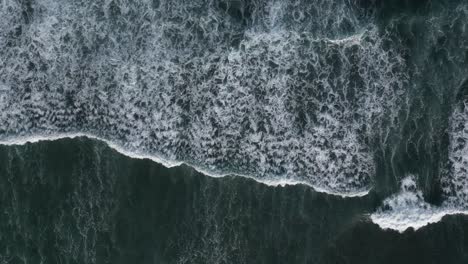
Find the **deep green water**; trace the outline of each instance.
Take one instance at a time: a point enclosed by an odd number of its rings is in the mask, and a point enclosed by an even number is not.
[[[269,187],[251,180],[238,177],[212,178],[203,175],[186,166],[168,169],[149,160],[132,159],[115,152],[100,141],[78,138],[0,148],[0,206],[2,210],[0,225],[0,263],[88,263],[465,263],[468,259],[468,216],[451,216],[438,223],[423,228],[415,232],[410,230],[402,234],[392,231],[383,231],[364,215],[373,211],[381,202],[374,193],[361,198],[343,198],[315,192],[308,186]]]
[[[0,264],[13,263],[208,263],[349,263],[468,263],[468,23],[468,0],[457,0],[115,0],[0,0]],[[77,134],[88,138],[63,139]]]

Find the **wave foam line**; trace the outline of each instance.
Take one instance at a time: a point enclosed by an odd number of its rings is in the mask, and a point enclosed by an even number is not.
[[[42,141],[54,141],[67,138],[72,139],[80,137],[83,137],[100,141],[105,143],[109,147],[118,152],[128,157],[136,159],[148,159],[169,168],[180,166],[184,164],[192,168],[198,172],[210,177],[219,178],[229,176],[235,176],[253,179],[255,181],[273,187],[284,187],[290,185],[305,185],[313,188],[316,192],[323,193],[330,195],[339,196],[343,198],[362,197],[368,195],[371,189],[353,193],[341,193],[332,191],[312,185],[304,181],[300,181],[285,179],[276,180],[270,179],[258,179],[250,175],[235,173],[215,173],[184,161],[174,161],[165,159],[154,155],[139,153],[136,151],[130,151],[118,144],[109,140],[91,134],[83,133],[64,133],[62,134],[50,135],[20,136],[13,139],[4,139],[0,140],[0,145],[8,146],[23,145],[27,143],[36,143]]]
[[[406,211],[404,210],[397,213],[386,214],[372,214],[371,217],[372,222],[378,225],[381,229],[385,229],[394,230],[400,233],[404,233],[409,228],[413,228],[415,231],[421,228],[441,221],[443,217],[453,215],[468,215],[468,210],[463,210],[451,208],[442,208],[433,210],[421,209],[417,209],[410,211],[411,210]]]
[[[462,208],[458,208],[452,204],[443,203],[440,207],[434,206],[428,203],[424,200],[422,191],[418,189],[415,176],[409,175],[401,180],[401,190],[397,193],[383,201],[383,206],[370,215],[370,219],[381,228],[394,230],[402,233],[409,228],[416,230],[430,224],[440,222],[444,216],[449,215],[464,214],[468,214],[468,210]]]

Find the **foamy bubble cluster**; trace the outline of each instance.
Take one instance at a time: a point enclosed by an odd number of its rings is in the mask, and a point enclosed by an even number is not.
[[[468,102],[464,100],[457,106],[451,118],[449,154],[449,165],[448,169],[441,180],[443,192],[449,204],[463,208],[468,209],[468,148],[467,144],[468,136],[468,109],[467,111]]]
[[[3,0],[0,6],[0,125],[0,139],[6,141],[21,137],[84,133],[112,142],[126,150],[175,162],[185,162],[216,175],[231,173],[250,176],[264,182],[303,182],[324,191],[347,195],[364,192],[369,189],[374,169],[373,154],[369,142],[376,130],[381,129],[386,118],[394,113],[406,79],[403,60],[396,51],[384,46],[382,33],[365,19],[367,14],[349,1],[134,1],[37,1],[27,4]]]
[[[412,82],[416,83],[416,98],[421,98],[427,96],[428,88],[430,96],[423,100],[424,108],[423,112],[429,111],[427,123],[420,123],[430,131],[427,143],[420,143],[425,141],[422,136],[418,140],[417,145],[427,144],[429,156],[440,156],[433,161],[438,163],[431,168],[423,167],[422,174],[433,174],[432,179],[418,174],[420,183],[425,182],[425,186],[417,186],[415,177],[406,178],[402,180],[401,192],[385,200],[381,208],[370,216],[373,222],[384,228],[393,229],[402,232],[411,227],[417,229],[428,224],[440,221],[444,215],[468,214],[468,145],[468,113],[467,106],[468,82],[466,78],[468,72],[466,51],[468,47],[468,30],[466,23],[468,16],[468,5],[461,0],[442,4],[430,9],[424,9],[430,19],[423,20],[416,19],[408,25],[420,25],[418,32],[424,32],[418,39],[419,43],[411,55],[414,62],[415,72]],[[433,196],[423,197],[423,191],[430,188]],[[439,200],[440,205],[430,205],[429,200]],[[407,147],[415,142],[415,140],[405,139]],[[422,116],[418,113],[408,119],[416,120]],[[413,126],[412,132],[419,129]]]
[[[468,210],[455,206],[447,204],[443,204],[442,206],[433,206],[425,201],[422,193],[417,186],[415,177],[411,175],[402,179],[400,184],[401,188],[398,193],[384,200],[383,205],[374,213],[370,215],[371,220],[382,228],[395,230],[401,233],[405,231],[409,228],[416,230],[429,224],[439,222],[445,215],[460,214],[464,214],[468,213]]]
[[[440,181],[443,199],[442,205],[436,206],[432,205],[425,201],[422,192],[416,183],[416,179],[413,175],[402,179],[400,192],[384,200],[383,204],[377,212],[371,214],[371,220],[384,229],[391,229],[403,232],[409,228],[418,229],[431,223],[439,222],[445,215],[462,214],[468,214],[468,148],[467,144],[468,138],[468,102],[463,98],[461,103],[455,106],[455,108],[450,119],[449,133],[448,162],[440,177]]]

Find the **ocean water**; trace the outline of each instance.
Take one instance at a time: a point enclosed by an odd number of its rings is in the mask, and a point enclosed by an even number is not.
[[[101,0],[0,0],[0,263],[468,263],[468,165],[468,2],[464,0],[431,1],[385,0]]]
[[[461,215],[445,217],[442,221],[416,230],[410,229],[402,234],[393,230],[384,230],[372,222],[370,216],[380,205],[382,199],[374,192],[362,197],[342,197],[317,192],[305,185],[282,186],[273,187],[243,177],[229,176],[221,178],[208,177],[185,165],[173,168],[167,168],[148,159],[135,159],[119,153],[102,142],[83,138],[78,138],[0,147],[0,203],[2,210],[0,225],[0,263],[465,263],[467,256],[468,216]]]

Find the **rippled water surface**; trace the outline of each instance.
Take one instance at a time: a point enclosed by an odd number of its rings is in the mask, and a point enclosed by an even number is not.
[[[468,2],[461,0],[434,1],[308,0],[73,0],[0,0],[0,217],[0,263],[190,263],[462,263],[468,261],[468,243],[464,239],[468,209]]]

